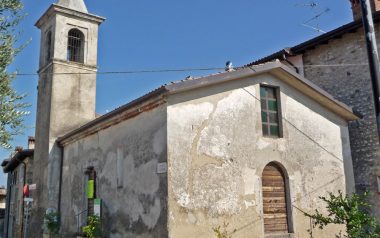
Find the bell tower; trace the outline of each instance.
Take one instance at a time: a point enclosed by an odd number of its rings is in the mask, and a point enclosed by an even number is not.
[[[360,20],[362,16],[360,2],[360,0],[350,0],[351,4],[352,12],[353,12],[353,16],[354,20]],[[380,0],[370,0],[371,4],[371,6],[372,12],[376,12],[380,10]]]
[[[96,80],[97,64],[98,28],[105,19],[89,13],[83,0],[59,0],[57,4],[52,4],[35,25],[41,30],[41,42],[39,64],[38,100],[37,105],[36,138],[34,161],[33,181],[38,186],[33,195],[33,209],[30,227],[30,237],[42,237],[40,233],[44,214],[48,211],[59,210],[60,173],[62,152],[56,143],[56,139],[90,121],[95,118]]]

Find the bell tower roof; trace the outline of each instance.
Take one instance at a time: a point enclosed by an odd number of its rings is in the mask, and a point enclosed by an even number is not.
[[[86,6],[84,0],[58,0],[58,2],[57,4],[64,7],[69,8],[73,10],[79,11],[81,12],[88,13],[87,7]]]

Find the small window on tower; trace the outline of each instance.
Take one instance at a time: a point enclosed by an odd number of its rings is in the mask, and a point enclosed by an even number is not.
[[[76,29],[71,29],[68,34],[68,39],[67,56],[67,60],[75,62],[84,63],[84,35],[80,30]]]
[[[52,34],[50,30],[46,35],[46,56],[45,61],[47,64],[50,60],[52,56],[51,52],[52,50]]]
[[[378,191],[380,194],[380,176],[377,176],[377,179]]]

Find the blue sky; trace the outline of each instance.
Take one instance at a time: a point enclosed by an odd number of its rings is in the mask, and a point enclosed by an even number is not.
[[[306,7],[312,0],[237,0],[233,1],[221,0],[196,0],[188,1],[162,0],[158,1],[144,0],[133,1],[127,0],[87,0],[88,12],[108,18],[100,28],[98,58],[99,71],[117,71],[194,68],[224,67],[226,61],[232,61],[234,65],[239,66],[283,48],[297,44],[321,34],[315,30],[302,26],[303,23],[328,8],[330,10],[316,21],[309,22],[326,31],[331,30],[351,21],[352,17],[349,0],[313,0],[319,5],[314,8]],[[97,112],[103,114],[167,82],[184,79],[188,75],[196,76],[211,73],[211,72],[188,72],[117,75],[99,75],[97,79]],[[11,69],[24,73],[35,73],[38,67],[40,31],[33,25],[54,0],[29,0],[24,2],[25,11],[28,15],[19,27],[22,32],[20,43],[32,39],[28,45],[18,56]],[[38,76],[19,77],[13,85],[19,92],[28,94],[26,101],[31,103],[30,114],[26,119],[27,130],[24,135],[19,136],[11,143],[15,146],[20,145],[26,147],[27,136],[34,135],[35,126]],[[8,158],[11,151],[0,149],[0,159]],[[6,185],[6,176],[0,172],[0,185]]]

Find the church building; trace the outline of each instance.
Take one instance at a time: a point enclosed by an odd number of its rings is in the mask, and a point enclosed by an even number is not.
[[[340,191],[351,193],[355,191],[350,145],[349,126],[359,119],[352,109],[306,78],[287,63],[277,59],[198,78],[190,78],[165,85],[102,116],[96,118],[95,107],[98,31],[105,18],[89,13],[83,0],[59,0],[57,4],[52,4],[35,25],[41,30],[41,41],[36,130],[33,169],[33,181],[37,188],[29,193],[33,200],[30,221],[27,225],[29,237],[41,237],[48,232],[44,223],[45,214],[59,213],[60,231],[61,237],[78,237],[91,215],[100,215],[102,236],[114,238],[135,237],[207,238],[214,237],[213,229],[228,222],[227,229],[234,238],[252,237],[301,238],[308,237],[311,221],[302,214],[326,207],[317,197]],[[344,227],[332,226],[322,231],[315,229],[314,237],[327,238]]]

